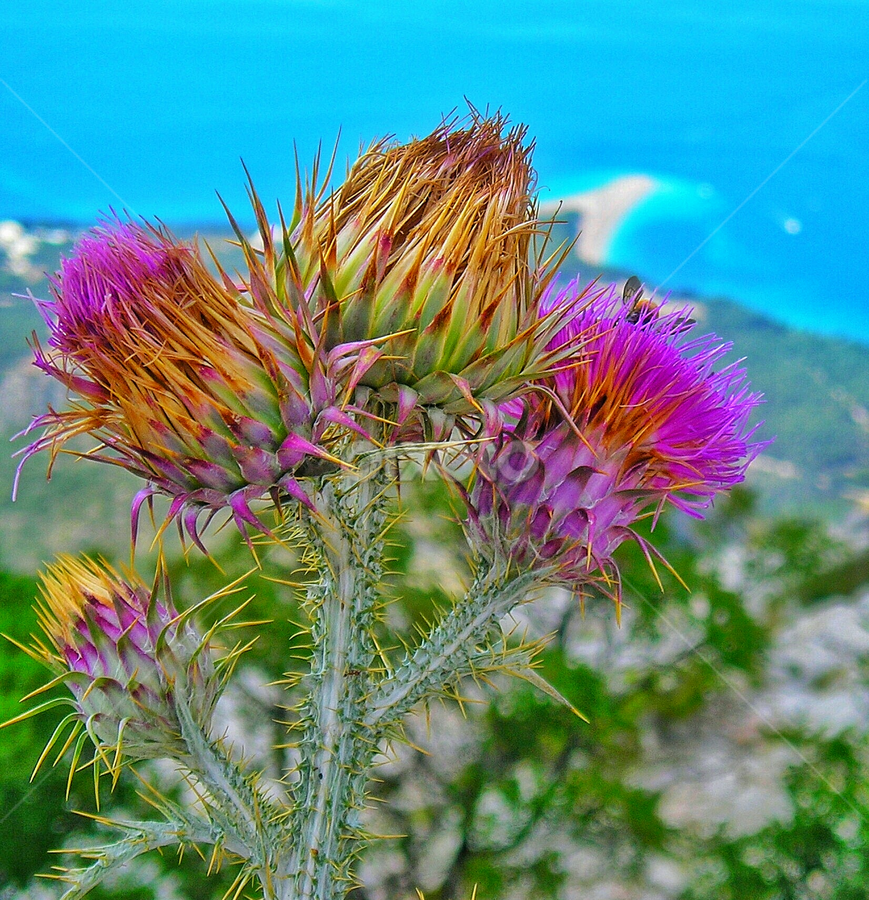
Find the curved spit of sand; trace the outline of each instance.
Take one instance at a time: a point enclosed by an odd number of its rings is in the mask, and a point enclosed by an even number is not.
[[[616,231],[626,216],[657,187],[657,182],[649,176],[641,174],[633,174],[619,177],[596,189],[575,194],[557,201],[549,201],[540,204],[539,214],[542,219],[557,217],[564,213],[574,213],[580,216],[580,232],[573,251],[584,261],[597,265],[605,264],[610,243]]]

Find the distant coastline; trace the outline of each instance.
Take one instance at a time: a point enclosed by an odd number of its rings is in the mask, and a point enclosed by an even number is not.
[[[869,345],[869,314],[865,305],[843,302],[844,291],[839,291],[837,302],[819,301],[803,269],[793,266],[784,274],[776,270],[773,257],[765,257],[760,234],[754,245],[738,244],[718,230],[729,208],[713,185],[656,174],[611,169],[584,173],[555,187],[544,188],[539,205],[539,218],[553,220],[554,245],[573,242],[572,250],[564,262],[563,275],[592,278],[599,275],[617,282],[636,272],[644,280],[647,295],[659,284],[658,296],[668,295],[682,303],[689,298],[729,297],[749,309],[796,329]],[[11,296],[42,284],[44,273],[53,271],[57,251],[66,252],[87,227],[55,220],[38,221],[0,217],[0,308],[19,303]],[[176,222],[170,227],[181,238],[200,237],[216,247],[229,232],[228,227],[207,223],[182,225]],[[776,226],[790,241],[803,239],[797,220],[790,216]]]
[[[556,200],[548,200],[540,204],[539,214],[542,219],[558,219],[561,214],[577,215],[579,219],[579,232],[573,252],[583,263],[603,267],[608,266],[610,245],[627,217],[660,186],[651,176],[637,173],[618,176],[591,190],[578,192]],[[60,245],[75,239],[82,232],[58,227],[48,228],[38,224],[30,227],[12,219],[0,222],[0,270],[32,282],[40,278],[41,272],[32,265],[43,244]]]
[[[575,254],[586,263],[603,266],[608,265],[610,245],[626,217],[659,187],[657,181],[648,175],[640,174],[630,174],[614,178],[599,187],[555,200],[547,201],[540,205],[541,218],[557,218],[561,213],[579,215],[579,232],[574,249]]]

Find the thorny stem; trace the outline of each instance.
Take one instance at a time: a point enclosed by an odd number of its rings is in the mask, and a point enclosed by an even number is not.
[[[179,698],[177,709],[188,756],[182,761],[200,787],[208,793],[199,796],[223,834],[226,849],[247,860],[249,869],[257,874],[263,888],[265,900],[278,900],[273,877],[275,864],[273,848],[276,842],[272,822],[274,813],[269,802],[260,795],[250,780],[243,775],[238,765],[227,756],[220,745],[210,740],[195,721],[186,703]]]
[[[284,894],[285,900],[332,900],[345,894],[351,884],[350,864],[362,844],[358,816],[364,802],[367,771],[377,748],[375,734],[360,720],[370,673],[377,651],[371,634],[382,602],[379,595],[388,480],[381,470],[372,470],[355,479],[326,485],[318,499],[318,516],[311,521],[310,536],[321,557],[321,581],[309,593],[314,648],[308,698],[301,708],[301,734],[297,792],[298,803],[291,826],[288,872],[293,892]]]
[[[453,679],[472,672],[500,619],[531,592],[540,574],[514,572],[504,560],[485,565],[465,598],[455,606],[394,672],[377,670],[378,654],[372,635],[382,602],[379,594],[386,515],[386,491],[391,481],[382,470],[372,470],[360,478],[326,483],[317,501],[317,516],[312,518],[308,534],[321,559],[320,581],[309,592],[314,652],[308,681],[309,693],[300,710],[300,760],[297,767],[296,806],[292,813],[279,878],[282,887],[281,900],[339,900],[353,884],[351,865],[365,838],[359,824],[370,768],[382,738],[424,697],[440,692]]]
[[[365,725],[374,728],[400,722],[418,702],[428,695],[439,692],[447,682],[472,672],[474,658],[504,615],[525,599],[540,579],[540,575],[529,571],[511,575],[506,566],[497,561],[480,572],[466,594],[404,660],[388,680],[384,680],[368,699]]]
[[[179,844],[212,843],[215,836],[205,823],[194,823],[189,820],[183,823],[173,822],[140,822],[112,821],[112,825],[125,833],[125,837],[109,845],[89,848],[81,853],[85,858],[94,860],[88,867],[63,871],[59,879],[72,885],[62,896],[60,900],[79,900],[111,874],[122,868],[142,854],[165,847],[175,846]]]

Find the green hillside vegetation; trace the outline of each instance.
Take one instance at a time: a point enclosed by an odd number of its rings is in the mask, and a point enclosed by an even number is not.
[[[753,385],[764,392],[766,401],[760,412],[766,423],[762,433],[777,438],[768,453],[774,458],[794,462],[803,477],[778,484],[779,502],[799,503],[800,499],[822,502],[837,498],[857,498],[869,490],[869,347],[847,341],[794,331],[724,300],[705,301],[710,326],[733,342],[750,375]]]

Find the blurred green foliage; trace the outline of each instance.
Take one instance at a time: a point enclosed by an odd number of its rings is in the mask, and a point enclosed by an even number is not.
[[[38,868],[45,866],[48,851],[59,844],[75,824],[64,797],[66,778],[65,769],[47,767],[30,783],[30,776],[42,748],[55,728],[49,716],[26,720],[0,733],[0,885],[8,881],[22,886]],[[0,652],[0,721],[8,721],[28,708],[18,703],[22,697],[43,685],[47,681],[45,669],[4,639]],[[26,644],[37,622],[31,606],[35,591],[35,580],[0,573],[0,633]]]

